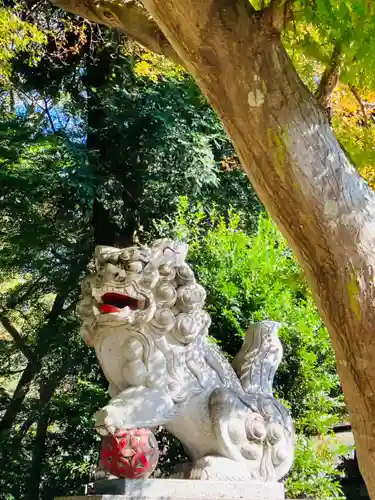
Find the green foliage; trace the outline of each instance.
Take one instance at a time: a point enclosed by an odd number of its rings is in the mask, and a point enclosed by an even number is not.
[[[0,85],[3,86],[7,84],[8,80],[12,73],[12,61],[18,54],[22,53],[25,61],[29,65],[35,65],[40,60],[42,47],[46,42],[46,35],[34,25],[21,19],[19,15],[19,10],[16,6],[11,10],[3,6],[3,2],[0,2]]]
[[[293,468],[287,479],[285,484],[288,496],[290,499],[307,498],[319,499],[344,498],[339,482],[340,474],[337,467],[341,457],[347,452],[346,448],[338,446],[334,447],[330,446],[323,442],[319,443],[302,435],[298,435],[297,438],[296,454]]]
[[[178,194],[186,194],[192,199],[204,202],[212,197],[222,206],[228,207],[228,197],[248,213],[257,207],[258,202],[242,171],[237,167],[233,170],[224,170],[219,161],[226,155],[233,155],[233,151],[216,116],[201,96],[190,77],[172,74],[156,80],[137,75],[142,58],[135,55],[131,56],[120,53],[111,68],[108,84],[95,90],[95,98],[104,114],[100,129],[96,129],[98,122],[93,123],[92,133],[99,135],[96,146],[100,155],[99,171],[104,181],[100,190],[100,195],[115,221],[119,231],[127,231],[141,226],[145,232],[150,231],[150,221],[162,214],[174,213]],[[124,185],[132,194],[124,200],[123,196]],[[105,144],[101,145],[101,134],[105,128]]]
[[[358,93],[355,96],[352,91],[344,85],[339,85],[333,97],[334,114],[332,120],[333,127],[337,136],[362,176],[366,179],[370,186],[374,189],[375,185],[375,152],[373,146],[375,138],[375,125],[373,111],[370,103],[374,102],[375,96],[374,91],[361,90],[359,98],[363,101],[361,106],[357,99]]]
[[[365,0],[314,0],[298,0],[293,4],[294,16],[294,31],[285,37],[292,40],[293,45],[298,44],[300,52],[327,66],[335,45],[340,48],[343,66],[341,77],[344,82],[361,87],[374,88],[375,82],[375,74],[371,59],[367,56],[375,50],[375,11],[372,3]]]
[[[40,129],[44,125],[42,120],[27,116],[19,118],[9,114],[3,116],[0,126],[0,182],[1,186],[0,217],[2,230],[0,237],[2,251],[0,257],[1,273],[7,273],[21,271],[25,273],[30,263],[29,271],[34,273],[50,265],[50,260],[46,258],[49,252],[58,252],[64,258],[82,253],[84,241],[80,240],[79,247],[73,235],[87,232],[86,224],[93,195],[89,176],[80,171],[79,156],[79,147],[72,148],[70,143],[62,137],[51,135],[46,136]]]

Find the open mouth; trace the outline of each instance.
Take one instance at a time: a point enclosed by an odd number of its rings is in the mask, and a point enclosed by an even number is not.
[[[138,309],[145,309],[145,300],[139,300],[133,297],[128,296],[128,295],[116,292],[106,292],[101,298],[102,302],[99,306],[100,311],[103,313],[116,313],[121,312],[121,310],[127,307],[134,311]]]

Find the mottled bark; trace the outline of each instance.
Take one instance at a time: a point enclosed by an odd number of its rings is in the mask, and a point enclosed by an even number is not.
[[[324,112],[299,79],[281,43],[279,32],[283,20],[281,0],[271,3],[277,8],[269,8],[260,13],[253,10],[247,0],[144,0],[144,5],[161,28],[187,69],[191,72],[222,120],[241,160],[243,166],[260,198],[293,248],[305,271],[321,314],[330,332],[337,358],[337,363],[356,441],[360,467],[371,496],[375,498],[375,363],[374,309],[375,223],[375,196],[348,161],[334,136]]]

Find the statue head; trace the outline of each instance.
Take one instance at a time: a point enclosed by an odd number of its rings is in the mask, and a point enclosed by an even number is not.
[[[101,326],[127,328],[131,330],[142,331],[146,326],[156,333],[171,332],[178,341],[187,345],[199,334],[206,333],[210,320],[208,314],[202,310],[206,295],[203,287],[196,283],[193,271],[185,261],[188,249],[187,245],[167,239],[162,239],[155,242],[151,247],[143,246],[135,246],[121,249],[107,246],[98,246],[95,250],[95,263],[96,271],[85,278],[82,284],[82,299],[76,308],[83,321],[81,333],[88,345],[94,345],[94,338]]]

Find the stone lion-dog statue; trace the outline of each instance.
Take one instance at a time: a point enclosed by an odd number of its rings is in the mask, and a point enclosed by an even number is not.
[[[192,268],[185,262],[188,246],[168,239],[155,241],[151,247],[137,246],[122,249],[104,246],[96,247],[95,256],[96,271],[85,278],[82,284],[82,299],[76,309],[82,320],[81,334],[86,343],[95,349],[98,360],[109,383],[109,393],[112,399],[96,415],[96,430],[103,436],[125,429],[164,427],[182,443],[191,463],[174,476],[195,479],[276,481],[286,475],[292,465],[294,450],[294,434],[292,421],[288,411],[272,394],[273,379],[282,357],[282,348],[278,335],[280,324],[270,321],[261,321],[250,326],[245,336],[242,347],[231,364],[208,336],[210,317],[203,308],[206,296],[204,288],[197,283]]]

